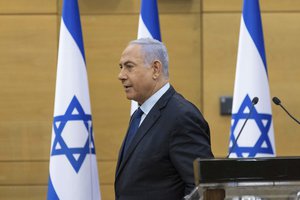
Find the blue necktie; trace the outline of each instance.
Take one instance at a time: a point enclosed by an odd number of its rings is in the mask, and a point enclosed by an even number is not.
[[[141,120],[142,114],[143,116],[143,112],[139,107],[134,113],[132,117],[126,138],[124,147],[123,152],[123,154],[125,154],[130,144],[138,129]]]

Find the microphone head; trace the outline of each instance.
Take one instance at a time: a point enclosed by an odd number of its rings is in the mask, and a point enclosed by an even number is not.
[[[280,105],[281,103],[280,99],[276,97],[273,97],[272,101],[277,105]]]
[[[252,100],[252,104],[255,105],[258,103],[259,99],[258,97],[254,97]]]

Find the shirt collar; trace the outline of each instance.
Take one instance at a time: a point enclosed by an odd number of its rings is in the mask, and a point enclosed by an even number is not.
[[[152,108],[165,92],[170,88],[170,84],[168,83],[167,82],[164,86],[155,93],[143,103],[140,107],[141,109],[144,113],[146,116],[149,113]]]

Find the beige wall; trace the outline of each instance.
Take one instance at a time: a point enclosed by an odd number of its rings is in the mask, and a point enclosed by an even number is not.
[[[11,200],[23,199],[38,200],[46,198],[51,132],[55,87],[58,38],[61,8],[61,1],[47,0],[0,0],[0,106],[0,199]],[[217,157],[226,156],[229,138],[230,117],[219,116],[219,97],[223,95],[232,95],[234,79],[242,0],[158,0],[160,16],[162,39],[169,49],[171,82],[177,90],[194,103],[201,109],[211,126],[212,148]],[[79,0],[89,79],[96,145],[102,196],[104,200],[114,200],[113,185],[115,164],[119,147],[127,127],[130,106],[117,79],[119,58],[121,52],[129,40],[136,38],[140,3],[138,0]],[[296,116],[300,118],[300,110],[298,106],[300,99],[300,67],[298,61],[300,50],[300,2],[296,0],[262,0],[261,5],[271,94],[280,97],[287,108]],[[273,107],[276,148],[278,156],[300,155],[299,143],[300,139],[299,127],[277,107]]]

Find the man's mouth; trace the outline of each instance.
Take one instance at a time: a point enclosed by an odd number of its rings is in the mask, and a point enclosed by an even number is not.
[[[126,89],[128,89],[132,87],[133,86],[126,85],[122,86]]]

